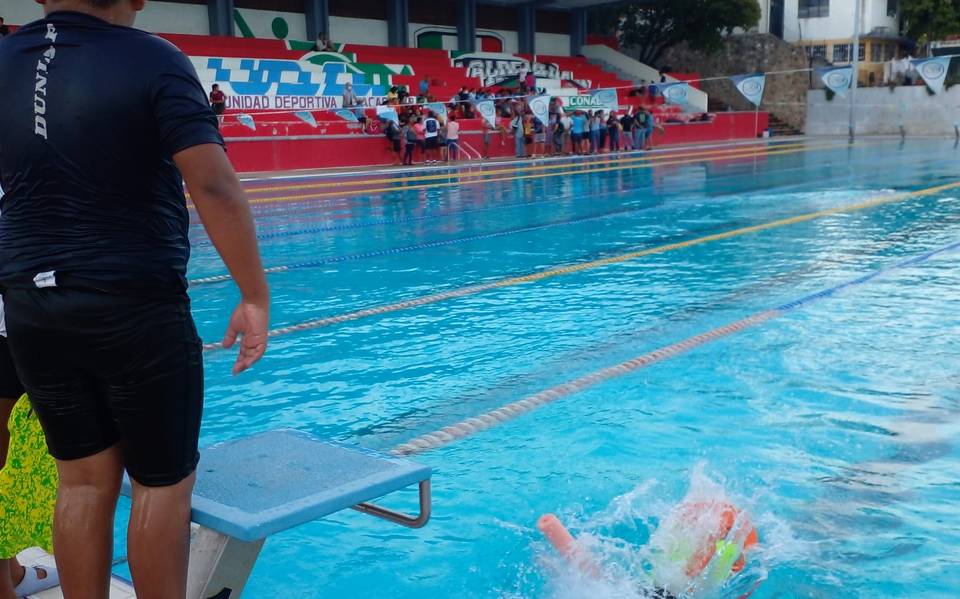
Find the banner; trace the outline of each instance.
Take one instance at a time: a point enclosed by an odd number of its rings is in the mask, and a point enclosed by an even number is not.
[[[338,109],[333,111],[334,114],[344,120],[351,122],[358,122],[358,118],[352,110],[346,109]]]
[[[739,92],[749,101],[759,108],[764,93],[765,85],[765,74],[761,73],[742,75],[729,77]]]
[[[497,119],[495,102],[492,100],[483,100],[476,103],[475,106],[477,110],[483,118],[492,128],[496,128],[497,124]]]
[[[550,95],[540,95],[538,96],[529,96],[527,99],[527,103],[535,118],[536,118],[545,126],[549,121],[549,107]]]
[[[927,85],[934,93],[938,93],[943,89],[944,83],[948,70],[951,58],[950,56],[942,56],[925,59],[915,59],[911,61]]]
[[[660,86],[661,93],[666,102],[673,104],[685,104],[688,102],[689,90],[689,84],[684,82],[678,82],[662,85]]]
[[[250,129],[255,131],[256,127],[255,122],[252,116],[248,114],[238,114],[236,118],[241,124]]]
[[[618,102],[617,91],[614,89],[597,89],[590,91],[590,95],[598,105],[599,109],[609,113],[618,109]]]
[[[395,109],[391,107],[387,106],[379,106],[376,108],[376,112],[379,119],[386,120],[390,120],[398,124],[399,124],[399,118],[397,113]]]
[[[317,122],[315,118],[311,112],[307,111],[298,111],[293,114],[306,123],[313,127],[317,127]]]
[[[424,104],[426,109],[434,112],[437,116],[445,118],[447,117],[447,108],[445,104],[438,102]]]
[[[853,74],[852,66],[847,66],[843,67],[824,67],[817,69],[817,73],[825,85],[832,91],[841,97],[845,96],[846,92],[851,86]]]
[[[616,90],[612,89],[597,89],[581,95],[564,97],[564,110],[569,111],[581,110],[588,111],[594,111],[601,110],[605,112],[611,112],[618,109],[618,100]]]

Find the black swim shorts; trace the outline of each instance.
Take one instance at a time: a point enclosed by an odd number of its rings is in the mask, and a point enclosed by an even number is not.
[[[6,337],[0,335],[0,399],[16,400],[25,392],[16,371],[9,351]]]
[[[435,149],[439,147],[439,138],[436,136],[425,139],[425,145],[426,149]]]
[[[54,287],[41,289],[8,289],[5,298],[9,346],[22,381],[45,432],[50,453],[60,461],[89,457],[120,442],[127,471],[135,481],[148,486],[166,486],[175,484],[193,473],[198,461],[198,442],[203,400],[202,351],[186,295],[175,295],[162,300],[92,291]]]

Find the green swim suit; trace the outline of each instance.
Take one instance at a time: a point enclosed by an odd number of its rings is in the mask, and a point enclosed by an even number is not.
[[[32,547],[40,547],[52,553],[52,526],[58,479],[55,462],[48,452],[43,432],[26,396],[22,396],[17,403],[9,419],[10,443],[6,465],[0,474],[0,559],[8,559],[16,556],[20,551]]]

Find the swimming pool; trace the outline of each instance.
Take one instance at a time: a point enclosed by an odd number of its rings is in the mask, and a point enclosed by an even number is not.
[[[957,295],[960,284],[960,196],[954,143],[806,140],[774,145],[687,150],[577,165],[494,166],[456,178],[437,170],[427,180],[387,174],[357,178],[248,181],[274,296],[274,336],[267,358],[250,373],[231,378],[232,354],[211,346],[206,356],[207,396],[202,445],[276,428],[292,428],[381,450],[416,449],[415,459],[434,467],[434,519],[421,531],[406,531],[350,512],[269,539],[245,593],[249,597],[641,597],[643,547],[654,525],[688,490],[709,478],[752,513],[763,544],[728,597],[763,579],[754,597],[951,597],[960,585],[960,449],[960,391]],[[623,570],[623,580],[599,586],[552,575],[552,555],[533,526],[539,514],[554,511]],[[217,342],[237,296],[198,224],[193,227],[192,299],[202,338]],[[433,432],[526,398],[538,398],[514,417],[445,444]],[[410,492],[388,503],[412,509],[416,493]]]

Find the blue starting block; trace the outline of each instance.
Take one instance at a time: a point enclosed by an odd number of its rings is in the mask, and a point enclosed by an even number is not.
[[[368,450],[327,442],[301,432],[281,429],[215,445],[203,450],[192,502],[194,529],[192,536],[187,598],[192,599],[237,599],[245,585],[265,539],[271,535],[349,508],[411,528],[420,528],[429,521],[431,510],[430,468],[407,460]],[[419,516],[408,516],[368,502],[414,484],[419,484]],[[129,496],[132,490],[125,479],[122,492]]]

